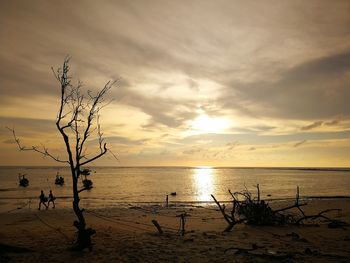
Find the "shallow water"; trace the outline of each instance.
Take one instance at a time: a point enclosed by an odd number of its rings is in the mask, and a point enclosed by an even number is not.
[[[210,194],[214,194],[219,200],[231,200],[227,190],[240,191],[246,187],[254,192],[256,184],[260,184],[261,196],[280,199],[295,197],[296,186],[300,187],[300,196],[350,196],[350,170],[321,170],[311,169],[307,170],[289,169],[261,168],[200,168],[178,167],[97,167],[92,169],[91,180],[93,180],[94,188],[81,194],[84,205],[91,207],[107,207],[123,203],[164,202],[166,194],[177,192],[176,196],[169,195],[169,202],[212,202]],[[55,200],[62,206],[68,206],[71,200],[72,184],[68,169],[55,167],[0,167],[0,210],[10,207],[15,207],[32,199],[35,204],[42,188],[47,194],[50,188],[59,199]],[[18,187],[18,173],[25,173],[30,182],[28,188]],[[65,185],[61,187],[54,184],[55,177],[57,170],[65,179]]]

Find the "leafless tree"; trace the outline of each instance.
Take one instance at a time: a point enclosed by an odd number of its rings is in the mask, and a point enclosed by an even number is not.
[[[72,79],[69,73],[69,56],[64,60],[63,67],[56,70],[52,69],[55,77],[60,84],[61,97],[59,109],[56,122],[56,126],[64,141],[68,159],[62,159],[58,156],[53,156],[45,146],[39,147],[35,146],[29,147],[23,146],[16,134],[14,129],[10,129],[18,146],[21,151],[35,151],[58,162],[68,164],[72,175],[73,195],[73,209],[77,219],[74,224],[78,231],[78,235],[75,247],[73,248],[78,249],[91,248],[91,237],[96,231],[86,227],[86,222],[83,214],[84,210],[79,205],[80,199],[79,194],[87,189],[85,186],[79,189],[78,180],[82,174],[85,166],[105,155],[108,150],[106,142],[105,143],[99,122],[99,111],[109,103],[105,101],[105,94],[114,86],[115,82],[108,81],[103,88],[95,94],[90,91],[84,94],[81,89],[82,85],[80,81],[75,85],[72,83]],[[87,154],[87,143],[92,133],[98,137],[98,152],[91,156]]]

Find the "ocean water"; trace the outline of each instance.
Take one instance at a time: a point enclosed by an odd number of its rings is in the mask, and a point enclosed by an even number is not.
[[[169,195],[169,201],[173,203],[189,202],[194,203],[207,203],[212,202],[211,193],[218,199],[224,201],[230,200],[228,189],[232,191],[240,191],[246,188],[254,192],[256,191],[256,184],[260,184],[261,196],[272,199],[279,199],[294,198],[297,186],[299,186],[301,196],[322,196],[326,197],[339,196],[350,196],[350,169],[327,169],[323,170],[315,169],[247,168],[173,167],[93,167],[89,177],[93,182],[93,189],[81,193],[82,205],[89,207],[106,207],[134,203],[163,203],[167,194],[177,192],[176,196]],[[41,188],[47,194],[50,188],[57,198],[56,202],[59,206],[68,207],[71,203],[72,183],[68,168],[50,167],[0,167],[0,211],[11,209],[26,203],[30,200],[36,208]],[[18,186],[18,173],[26,174],[30,182],[29,186],[25,188]],[[54,184],[56,172],[64,176],[65,180],[64,186],[58,186]]]

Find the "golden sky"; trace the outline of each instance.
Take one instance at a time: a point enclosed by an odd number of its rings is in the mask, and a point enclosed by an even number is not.
[[[94,164],[125,166],[133,165],[234,166],[271,166],[344,167],[350,165],[350,1],[195,1],[191,0],[159,1],[23,1],[0,1],[0,148],[0,165],[51,165],[55,163],[36,154],[18,151],[6,126],[14,127],[22,141],[27,146],[44,144],[55,154],[64,156],[64,146],[54,125],[59,103],[59,86],[51,71],[51,67],[59,67],[68,53],[72,58],[71,63],[73,77],[82,80],[87,89],[98,90],[109,80],[119,79],[118,84],[108,95],[115,100],[102,112],[101,122],[108,145],[118,155],[120,163],[109,155]]]

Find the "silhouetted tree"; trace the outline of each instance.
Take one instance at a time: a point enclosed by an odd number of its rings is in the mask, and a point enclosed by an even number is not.
[[[18,146],[21,151],[34,151],[49,157],[58,162],[63,163],[68,163],[72,177],[73,193],[73,209],[77,219],[74,224],[78,231],[78,235],[75,247],[73,248],[78,249],[91,248],[91,237],[96,231],[86,227],[86,223],[83,212],[79,205],[80,199],[79,194],[89,188],[83,187],[79,189],[78,184],[78,180],[82,175],[85,166],[98,159],[108,152],[108,148],[104,141],[99,122],[99,113],[102,108],[108,104],[104,99],[105,95],[116,82],[107,82],[103,88],[94,95],[90,90],[85,95],[81,90],[82,84],[80,81],[75,85],[72,84],[69,72],[69,56],[64,60],[63,67],[53,71],[56,78],[60,84],[61,97],[59,109],[56,122],[56,126],[63,139],[68,159],[64,160],[51,154],[45,146],[40,147],[34,146],[30,147],[22,146],[19,139],[17,137],[14,129],[10,129]],[[98,152],[90,158],[86,153],[88,139],[92,133],[98,137]]]

